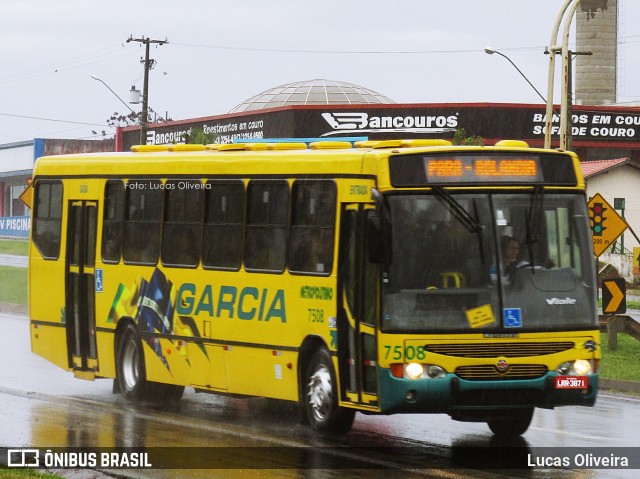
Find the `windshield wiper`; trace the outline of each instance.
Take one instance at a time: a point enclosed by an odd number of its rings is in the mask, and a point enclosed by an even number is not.
[[[473,216],[448,192],[439,186],[434,186],[433,189],[438,199],[445,203],[449,210],[464,227],[471,233],[477,233],[482,231],[483,227],[474,216]]]
[[[534,267],[534,250],[533,245],[539,241],[542,218],[544,195],[544,190],[542,185],[536,185],[533,190],[529,209],[527,213],[526,230],[526,242],[529,255],[530,263],[532,270]]]

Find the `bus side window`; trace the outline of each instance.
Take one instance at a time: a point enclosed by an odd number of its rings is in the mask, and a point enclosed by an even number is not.
[[[203,232],[203,267],[208,268],[237,270],[241,267],[244,239],[245,205],[246,201],[243,181],[228,181],[208,180],[205,192],[205,214]]]
[[[247,226],[245,244],[245,265],[248,270],[261,270],[275,272],[280,272],[284,270],[287,246],[286,242],[289,212],[289,184],[285,181],[279,181],[253,180],[249,182],[248,191]]]
[[[56,259],[59,257],[61,234],[62,202],[62,186],[61,182],[37,182],[35,189],[35,207],[33,225],[33,241],[40,252],[45,259]]]
[[[293,183],[292,196],[292,210],[288,267],[291,272],[310,273],[324,275],[330,274],[333,260],[334,230],[336,202],[336,186],[332,181],[318,181],[300,180]]]
[[[118,180],[111,180],[106,183],[104,205],[102,244],[102,258],[104,262],[112,262],[116,263],[120,261],[122,250],[124,207],[124,185],[122,181]]]
[[[132,263],[152,265],[156,264],[159,256],[162,206],[162,189],[160,181],[154,180],[129,181],[126,186],[126,203],[124,225],[124,239],[123,258],[126,263]]]
[[[164,265],[175,266],[179,265],[194,267],[198,265],[200,256],[201,236],[200,222],[202,217],[202,183],[198,180],[168,180],[165,185],[165,202],[162,244],[162,261]]]

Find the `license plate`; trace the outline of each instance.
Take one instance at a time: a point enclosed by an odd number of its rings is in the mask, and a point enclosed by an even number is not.
[[[587,389],[588,385],[588,377],[561,376],[557,376],[555,379],[555,389]]]

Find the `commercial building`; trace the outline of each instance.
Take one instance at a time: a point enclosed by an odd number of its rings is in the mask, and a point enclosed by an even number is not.
[[[31,140],[0,145],[0,237],[28,237],[30,225],[30,212],[19,198],[32,174],[34,162],[37,158],[47,155],[101,151],[114,151],[114,140],[89,141],[81,140],[47,139],[36,138]]]
[[[479,136],[487,146],[505,138],[525,140],[533,147],[542,147],[544,142],[545,104],[459,103],[429,104],[387,104],[329,104],[289,105],[152,125],[148,129],[147,144],[185,143],[198,130],[214,136],[214,143],[226,143],[264,138],[338,138],[342,136],[365,136],[371,139],[410,138],[452,138],[457,130],[464,130],[468,136]],[[578,105],[573,107],[573,148],[583,161],[628,157],[640,161],[640,107],[603,106],[586,106]],[[140,142],[140,127],[128,127],[117,130],[116,147],[121,152]],[[559,118],[554,118],[552,129],[552,147],[559,144]]]

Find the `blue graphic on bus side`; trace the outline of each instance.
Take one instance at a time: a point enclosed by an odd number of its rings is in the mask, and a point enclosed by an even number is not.
[[[513,328],[522,327],[522,312],[521,308],[503,308],[503,324],[505,328]]]

